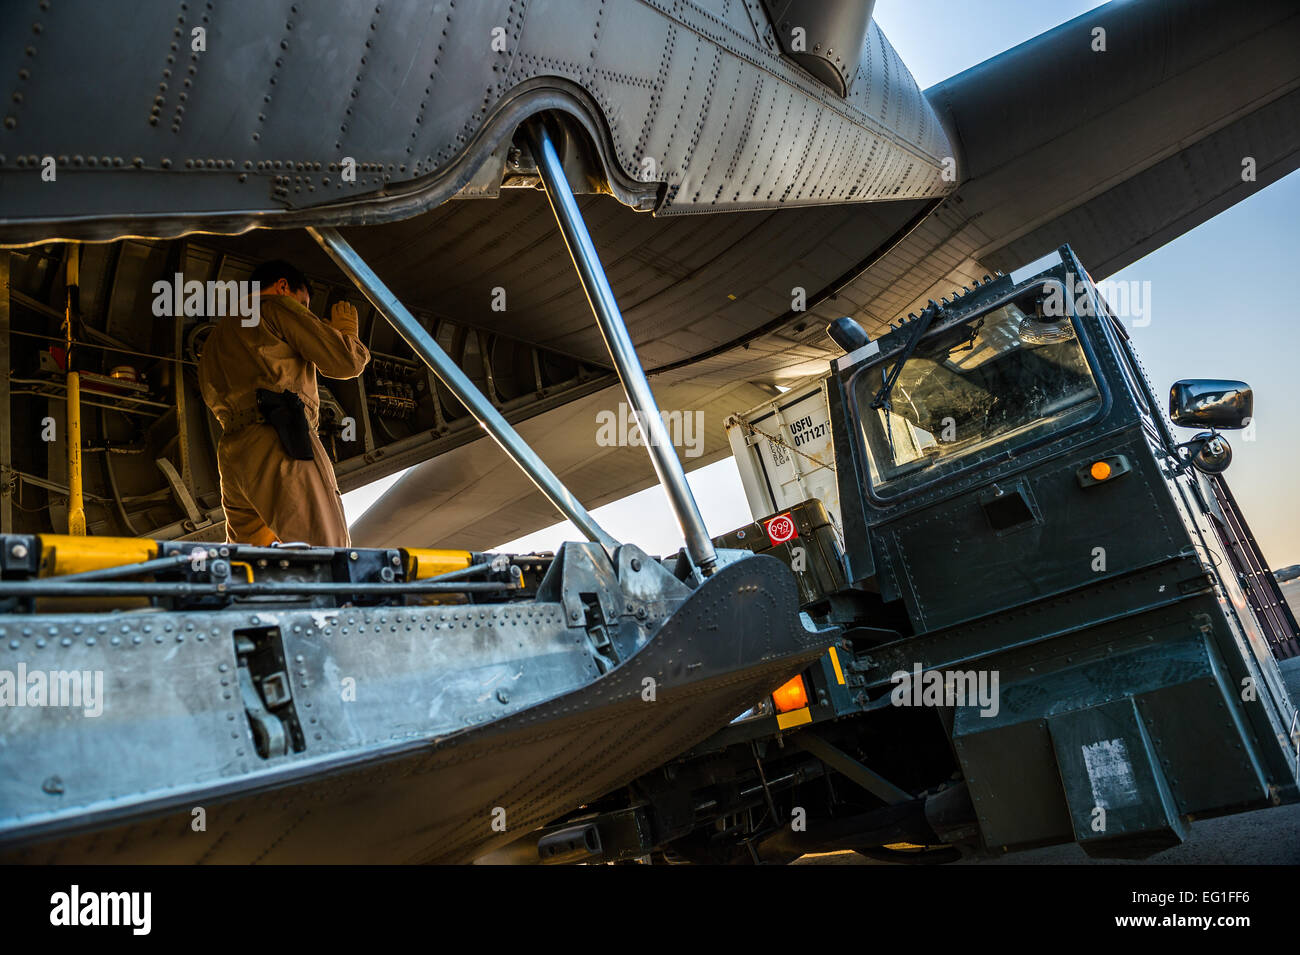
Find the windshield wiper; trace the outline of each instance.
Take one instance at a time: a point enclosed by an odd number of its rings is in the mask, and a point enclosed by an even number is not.
[[[883,409],[886,413],[885,418],[887,437],[891,458],[897,457],[892,434],[892,408],[891,395],[902,370],[935,318],[943,310],[932,298],[911,325],[911,333],[900,354],[870,405],[873,410]]]
[[[888,413],[892,413],[892,404],[889,398],[905,364],[910,358],[933,321],[943,310],[932,298],[911,325],[911,333],[898,358],[870,405],[872,409],[883,409]],[[891,454],[892,452],[892,433],[891,435]]]

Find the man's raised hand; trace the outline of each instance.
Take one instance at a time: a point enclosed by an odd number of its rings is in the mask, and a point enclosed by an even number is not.
[[[358,334],[359,323],[358,312],[353,305],[345,301],[339,301],[332,306],[330,314],[330,323],[332,328],[343,334],[354,336]]]

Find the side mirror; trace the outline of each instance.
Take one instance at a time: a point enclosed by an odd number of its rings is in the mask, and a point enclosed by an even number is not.
[[[1186,427],[1207,427],[1217,429],[1240,429],[1246,427],[1253,414],[1253,392],[1245,382],[1230,380],[1202,379],[1189,379],[1176,382],[1171,388],[1169,409],[1170,417],[1175,424]]]

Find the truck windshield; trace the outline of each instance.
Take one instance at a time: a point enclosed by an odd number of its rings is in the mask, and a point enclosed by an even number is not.
[[[988,458],[1008,447],[1089,418],[1101,404],[1097,386],[1077,337],[1042,345],[1022,342],[1020,328],[1027,315],[1013,303],[925,337],[903,368],[890,398],[892,410],[870,408],[882,378],[877,372],[859,375],[856,395],[865,433],[873,487],[885,497]]]

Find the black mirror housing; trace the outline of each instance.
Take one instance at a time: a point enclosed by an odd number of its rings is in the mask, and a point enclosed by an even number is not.
[[[1209,428],[1231,430],[1247,427],[1253,414],[1253,394],[1249,385],[1242,381],[1211,379],[1185,379],[1175,383],[1170,389],[1169,410],[1170,418],[1175,424],[1186,427]]]

